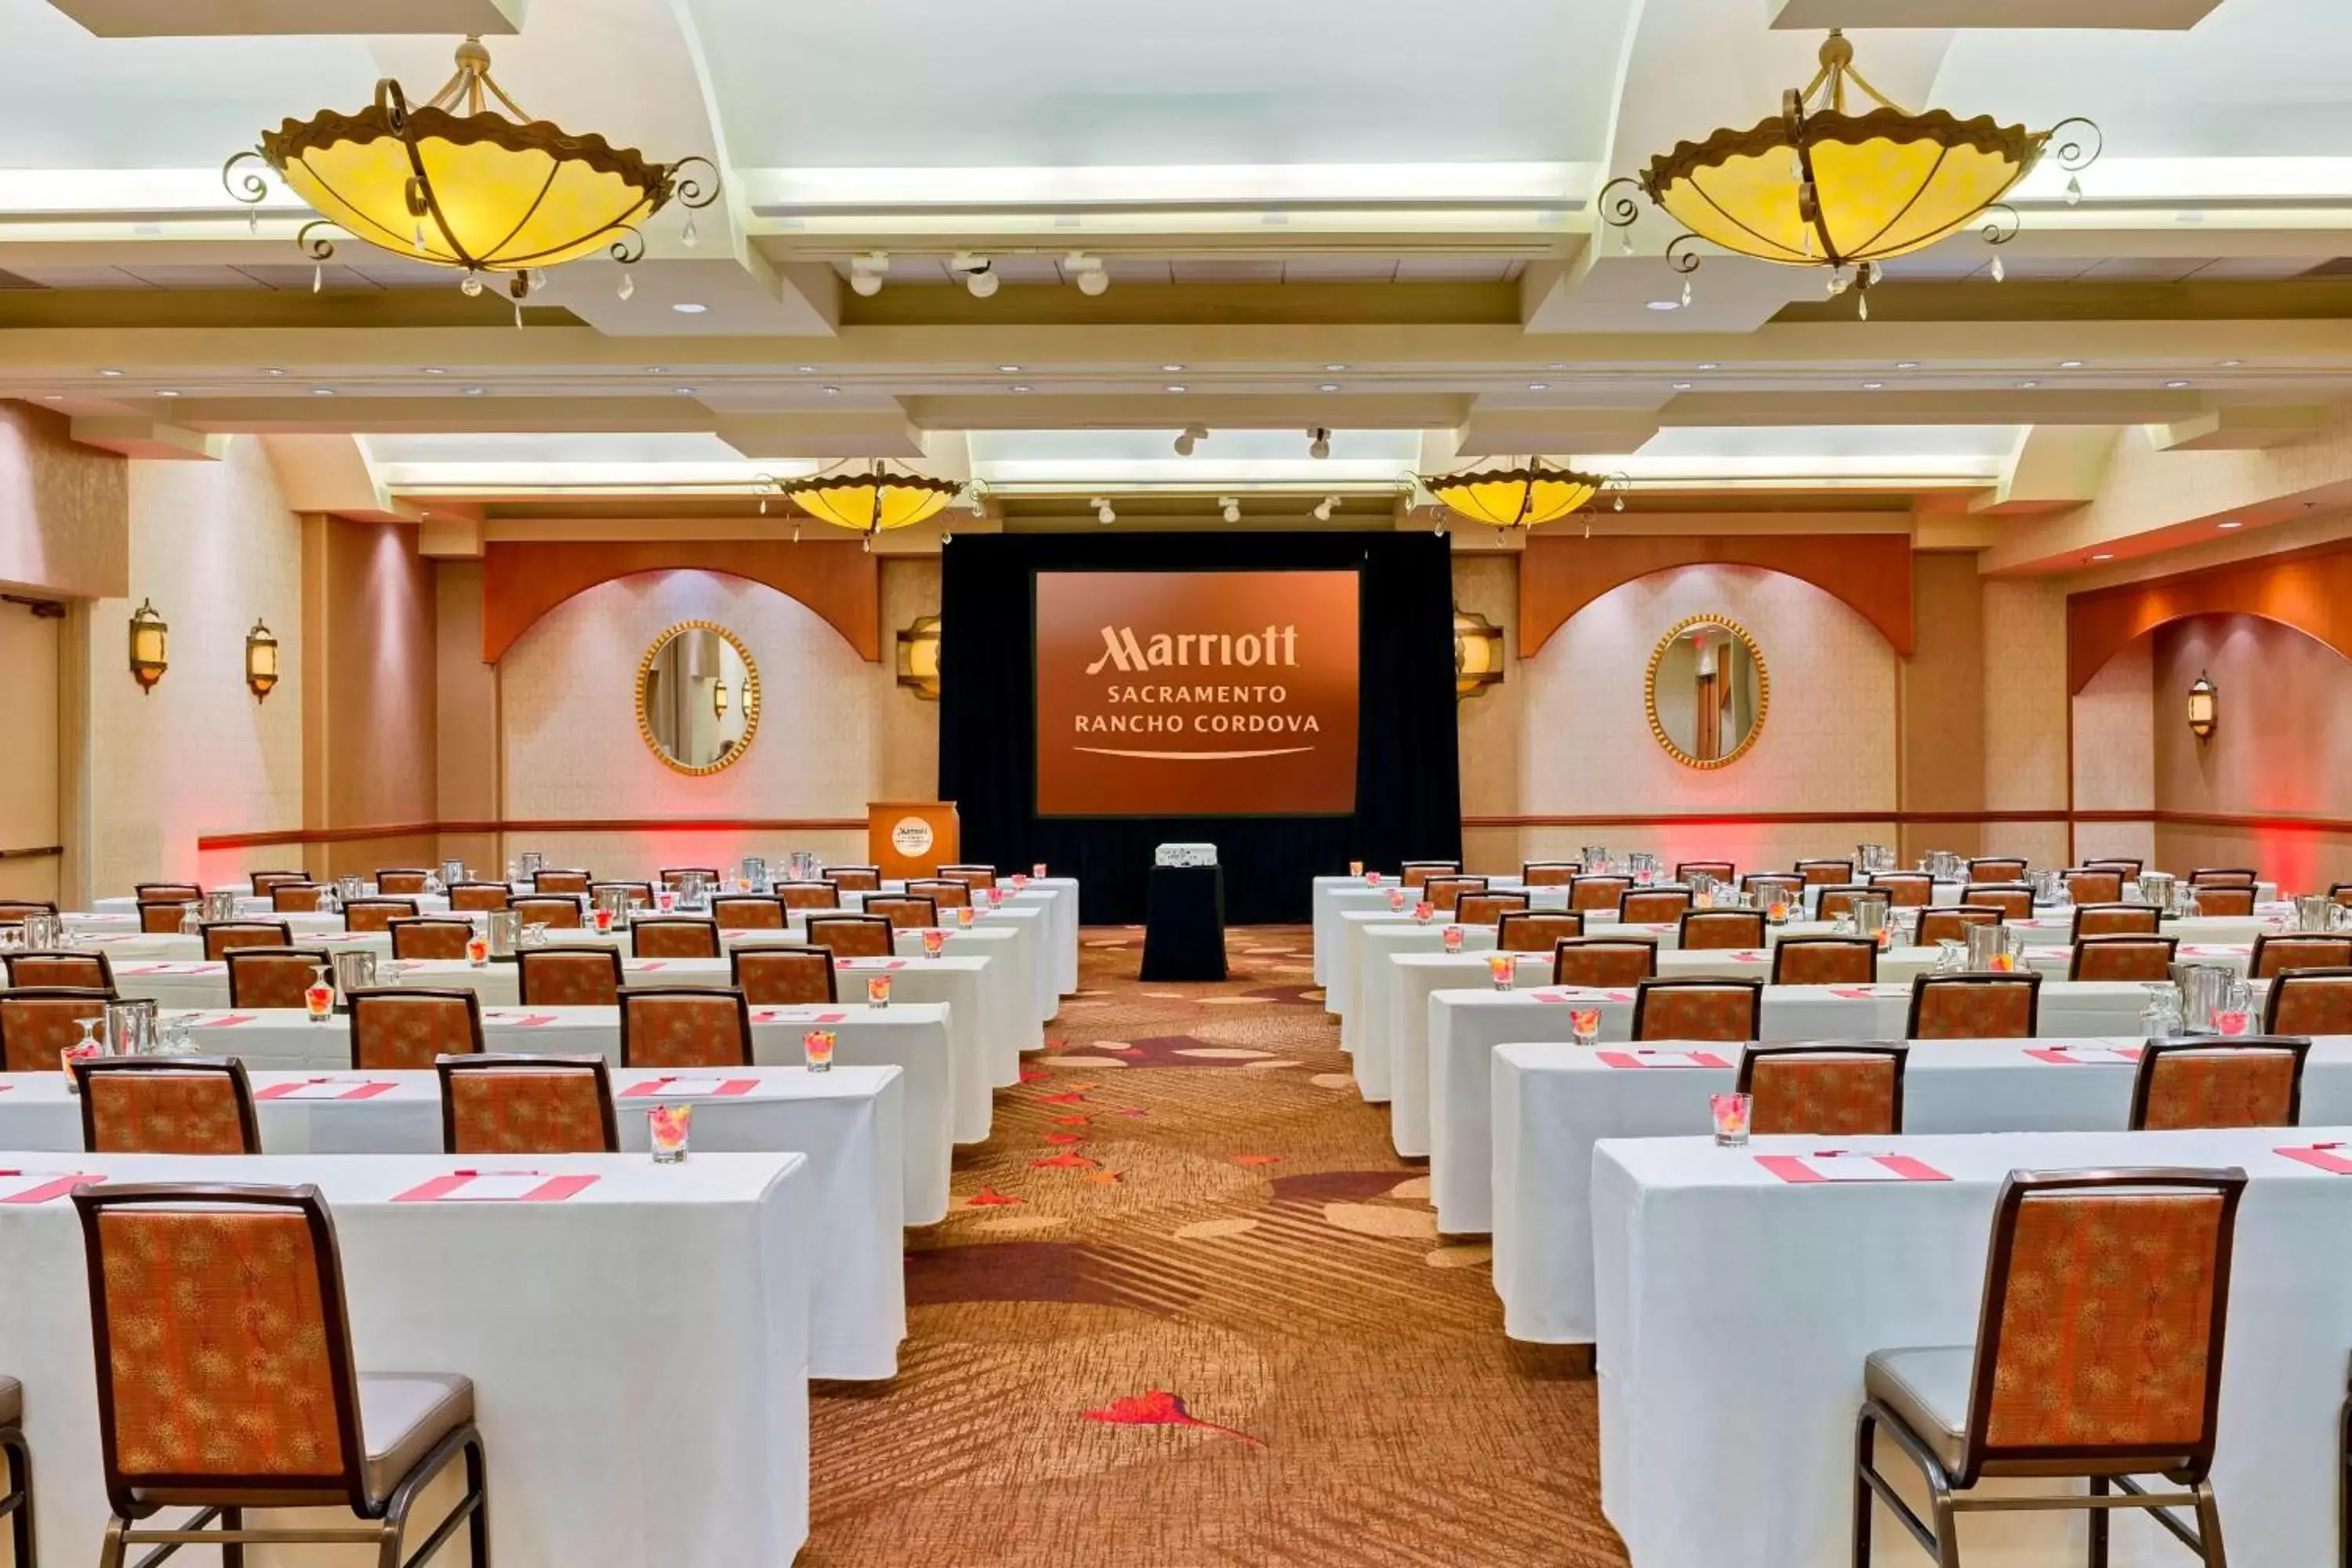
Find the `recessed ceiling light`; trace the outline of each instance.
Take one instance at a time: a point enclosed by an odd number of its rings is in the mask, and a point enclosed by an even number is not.
[[[1032,389],[1028,384],[1015,384],[1009,389],[1014,394],[1028,394]]]
[[[645,374],[659,375],[667,375],[670,374],[669,368],[662,365],[645,366]]]
[[[708,307],[702,303],[682,301],[674,303],[671,308],[675,312],[688,315],[698,315],[706,312]]]
[[[2040,382],[2033,380],[2020,380],[2013,384],[2019,389],[2033,389],[2039,387]]]
[[[2170,380],[2164,383],[2165,388],[2177,390],[2189,388],[2191,384],[2186,380]]]
[[[689,386],[678,386],[674,388],[674,393],[678,395],[690,396],[696,395],[696,388]]]
[[[814,365],[803,364],[796,367],[797,374],[814,374],[816,369]]]
[[[1350,367],[1346,363],[1328,363],[1323,368],[1328,373],[1341,373],[1346,371]]]
[[[1019,374],[1023,367],[1018,364],[1008,364],[998,365],[999,371],[1003,374]]]
[[[43,395],[45,400],[54,402],[62,401],[63,394],[47,394]]]
[[[158,389],[155,395],[159,397],[165,398],[177,398],[183,395],[176,389]]]
[[[1168,393],[1180,395],[1188,391],[1184,384],[1168,384],[1165,389]]]
[[[1702,362],[1697,366],[1697,370],[1709,372],[1717,370],[1721,367],[1719,362]]]
[[[284,369],[277,367],[264,367],[264,374],[271,377],[283,377],[287,373]]]
[[[1874,381],[1861,383],[1862,389],[1875,391],[1883,388],[1885,383]]]
[[[1570,367],[1566,362],[1555,362],[1548,365],[1547,369],[1555,372],[1564,371]]]
[[[2077,359],[2060,360],[2059,367],[2064,369],[2083,368],[2084,362]]]
[[[423,367],[423,374],[433,376],[442,376],[447,374],[446,368],[436,366]],[[270,374],[282,374],[282,372],[274,372]]]
[[[1335,383],[1325,383],[1319,384],[1319,391],[1326,393],[1338,393],[1340,389],[1340,384]]]
[[[2090,558],[2094,563],[2111,561],[2114,557],[2111,552],[2101,552],[2093,554]]]
[[[310,395],[316,396],[332,396],[336,395],[336,389],[330,387],[315,387],[310,390]]]
[[[1915,360],[1905,360],[1896,362],[1895,368],[1899,370],[1915,370],[1918,368],[1921,363]]]
[[[1186,368],[1183,363],[1163,363],[1160,367],[1163,373],[1170,374],[1181,373]]]
[[[827,384],[821,389],[824,395],[839,395],[842,390],[839,385],[832,384]]]
[[[98,372],[102,377],[110,378],[120,378],[125,374],[122,370],[116,368],[102,368]]]
[[[487,389],[479,385],[474,385],[464,388],[464,396],[479,396],[485,395]]]
[[[1529,383],[1528,389],[1531,392],[1546,392],[1550,389],[1549,383]]]
[[[1655,299],[1645,301],[1645,308],[1651,310],[1663,312],[1675,310],[1681,308],[1680,300],[1673,299]]]
[[[1672,384],[1673,390],[1684,391],[1692,389],[1695,384],[1688,382],[1678,382]]]
[[[2241,529],[2243,525],[2242,520],[2231,519],[2222,521],[2216,525],[2221,529],[2225,531]]]
[[[2218,362],[2221,366],[2226,368],[2233,368],[2240,367],[2243,363],[2241,359],[2230,358]]]

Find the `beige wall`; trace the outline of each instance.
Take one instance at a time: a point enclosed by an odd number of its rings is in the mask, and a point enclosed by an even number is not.
[[[2066,679],[2066,622],[2063,593],[2058,586],[2039,580],[1987,580],[1983,584],[1984,807],[1990,812],[2064,812],[2067,805],[2068,700]],[[2068,854],[2068,828],[2062,822],[1989,824],[1983,836],[1983,853],[2023,855],[2038,866],[2063,865]]]
[[[939,705],[896,683],[897,633],[909,626],[917,617],[940,613],[942,572],[938,557],[889,557],[881,563],[882,678],[874,721],[875,760],[873,780],[876,799],[936,799],[939,771]]]
[[[59,845],[62,841],[59,784],[59,659],[63,620],[37,617],[22,606],[0,605],[0,733],[9,737],[11,766],[0,770],[0,850],[12,852]],[[0,858],[0,897],[57,901],[60,892],[59,857]]]
[[[437,805],[436,590],[432,563],[420,557],[414,527],[320,517],[305,519],[306,649],[312,663],[307,689],[312,699],[306,724],[305,826],[340,831],[435,822]],[[302,858],[315,875],[369,871],[382,866],[428,863],[438,852],[437,836],[430,832],[312,845]]]
[[[482,660],[483,573],[479,562],[443,561],[436,568],[436,818],[444,823],[496,821],[500,812],[500,750],[499,742],[499,686],[497,667]],[[484,866],[504,863],[504,850],[496,834],[444,834],[438,853]]]
[[[2311,816],[2352,821],[2352,663],[2315,639],[2284,625],[2249,616],[2205,616],[2160,626],[2151,636],[2155,804],[2168,813]],[[2159,859],[2168,868],[2254,866],[2292,891],[2320,890],[2333,881],[2352,881],[2352,835],[2280,828],[2164,826],[2156,834]],[[2200,673],[2209,673],[2220,694],[2219,726],[2210,739],[2199,742],[2186,725],[2187,689]]]
[[[2110,661],[2073,700],[2075,806],[2080,810],[2152,812],[2156,807],[2155,744],[2152,724],[2153,642],[2142,637]],[[2103,856],[2129,857],[2154,864],[2157,859],[2153,821],[2081,824],[2076,830],[2076,858],[2084,861]]]
[[[68,598],[119,596],[124,592],[129,569],[127,462],[118,455],[72,444],[67,417],[17,402],[0,401],[0,584]]]
[[[1985,807],[1984,628],[1982,586],[1972,552],[1916,553],[1914,558],[1915,650],[1900,666],[1902,740],[1900,805],[1907,812],[1975,812]],[[1900,861],[1908,865],[1933,847],[1970,855],[1982,851],[1983,828],[1978,824],[1916,824],[1901,828],[1896,848]]]
[[[136,881],[156,878],[223,879],[247,866],[299,859],[283,848],[225,853],[199,862],[194,841],[203,833],[289,830],[301,826],[303,784],[300,536],[257,439],[236,437],[218,462],[136,460],[127,464],[131,551],[129,596],[100,599],[68,623],[87,681],[76,816],[86,826],[67,879],[96,895],[126,893]],[[140,597],[151,597],[170,626],[170,668],[153,692],[142,692],[126,669],[127,617]],[[255,699],[244,683],[244,638],[258,616],[280,639],[283,679],[267,702]]]
[[[1517,606],[1517,553],[1457,552],[1454,559],[1454,600],[1458,608],[1479,615],[1504,630],[1503,681],[1457,703],[1461,803],[1465,817],[1523,816],[1521,754],[1523,717],[1532,668],[1518,662]],[[1465,827],[1464,847],[1468,863],[1500,871],[1521,863],[1521,842],[1526,830],[1516,827]]]

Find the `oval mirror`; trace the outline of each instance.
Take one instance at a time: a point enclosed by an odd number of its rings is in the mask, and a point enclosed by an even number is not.
[[[647,745],[666,765],[683,773],[698,775],[718,773],[740,760],[756,733],[760,716],[760,677],[747,648],[730,630],[709,621],[689,621],[665,630],[646,654],[638,676],[636,700],[641,733]]]
[[[1760,732],[1769,703],[1769,678],[1757,645],[1746,629],[1724,616],[1701,615],[1689,617],[1671,627],[1652,654],[1645,679],[1649,723],[1656,739],[1678,762],[1694,768],[1714,769],[1733,762],[1752,746]]]

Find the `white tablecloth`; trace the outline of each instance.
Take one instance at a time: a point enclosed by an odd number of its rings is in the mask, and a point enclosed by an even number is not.
[[[1788,1185],[1756,1163],[1758,1152],[1810,1152],[1822,1139],[1759,1139],[1748,1151],[1717,1150],[1708,1138],[1609,1141],[1596,1150],[1593,1191],[1603,1510],[1640,1568],[1820,1568],[1849,1560],[1853,1436],[1865,1354],[1880,1348],[1972,1344],[1977,1332],[1994,1198],[2008,1172],[2128,1166],[2242,1167],[2252,1177],[2237,1221],[2214,1480],[2233,1568],[2323,1568],[2337,1560],[2338,1424],[2352,1343],[2352,1182],[2284,1158],[2274,1148],[2352,1138],[2352,1129],[2308,1127],[2297,1131],[2049,1132],[1840,1142],[1916,1156],[1953,1181]],[[2083,1514],[1977,1517],[1962,1523],[1963,1559],[1973,1568],[2034,1568],[2083,1562]],[[2115,1568],[2193,1562],[2133,1511],[2116,1514]],[[1914,1568],[1927,1560],[1882,1507],[1876,1516],[1874,1563]],[[1915,1468],[1883,1440],[1878,1468],[1917,1495]]]
[[[814,1187],[810,1236],[822,1267],[811,1275],[810,1376],[886,1380],[897,1372],[897,1347],[905,1336],[902,1227],[905,1223],[902,1074],[895,1068],[838,1066],[824,1075],[795,1068],[760,1068],[690,1077],[639,1071],[615,1072],[613,1083],[623,1147],[641,1154],[648,1148],[645,1110],[660,1103],[693,1102],[690,1161],[719,1152],[801,1153],[809,1159]],[[437,1075],[428,1071],[311,1074],[253,1072],[262,1149],[270,1155],[437,1153],[443,1145]],[[83,1148],[80,1105],[60,1073],[0,1075],[0,1149],[77,1152]],[[350,1100],[271,1098],[289,1091],[308,1096],[338,1091],[338,1084],[368,1096]],[[745,1093],[716,1093],[729,1079],[751,1084]]]
[[[754,1076],[821,1084],[826,1076],[803,1073],[804,1032],[819,1026],[835,1031],[836,1067],[898,1070],[900,1076],[899,1104],[902,1207],[906,1225],[932,1225],[946,1215],[955,1130],[948,1009],[937,1005],[895,1003],[883,1010],[859,1005],[753,1009]],[[191,1039],[203,1055],[239,1058],[251,1071],[348,1072],[351,1059],[347,1021],[339,1016],[314,1025],[300,1012],[259,1010],[237,1015],[214,1010],[192,1014]],[[540,1009],[493,1008],[484,1011],[485,1048],[492,1054],[603,1056],[619,1071],[618,1012],[612,1007],[551,1007]],[[660,1074],[647,1071],[616,1076],[616,1085]],[[0,1113],[9,1097],[0,1092]]]
[[[866,974],[885,965],[893,966],[893,1014],[900,1004],[931,1004],[943,1008],[949,1041],[950,1099],[956,1142],[984,1142],[991,1124],[996,1058],[985,1031],[986,1012],[981,988],[986,960],[943,957],[940,959],[837,960],[841,994],[862,1001],[843,1005],[854,1016],[862,1012]],[[220,1011],[228,1003],[226,964],[195,963],[121,964],[115,971],[119,991],[127,997],[155,999],[166,1008]],[[516,1008],[515,966],[492,963],[478,968],[461,962],[412,962],[385,981],[425,988],[467,987],[479,992],[484,1007]],[[726,960],[627,960],[624,965],[626,984],[726,986],[730,968]],[[797,1017],[791,1010],[754,1009],[754,1050],[761,1060],[782,1063],[800,1060],[800,1028],[789,1028],[772,1043],[762,1043],[760,1013],[770,1010]]]
[[[1493,1228],[1491,1062],[1496,1045],[1571,1038],[1569,1016],[1578,1005],[1599,1008],[1602,1040],[1628,1040],[1633,990],[1562,991],[1547,986],[1532,991],[1454,990],[1432,993],[1428,1011],[1432,1194],[1441,1231],[1452,1234],[1489,1232]],[[1882,984],[1874,987],[1767,986],[1762,1008],[1762,1038],[1769,1041],[1823,1039],[1900,1039],[1906,1034],[1910,986]],[[2039,1035],[2046,1039],[2127,1036],[2136,1032],[2146,993],[2137,983],[2044,983],[2041,994]]]
[[[807,1310],[811,1280],[827,1264],[812,1245],[813,1172],[800,1154],[699,1154],[668,1168],[635,1155],[533,1157],[529,1169],[596,1174],[597,1182],[562,1203],[392,1203],[393,1197],[465,1163],[442,1155],[189,1157],[5,1153],[0,1167],[94,1173],[116,1182],[175,1181],[318,1184],[334,1213],[358,1370],[458,1373],[471,1378],[488,1454],[494,1552],[502,1568],[641,1568],[645,1563],[789,1563],[807,1533]],[[82,1232],[71,1202],[0,1205],[0,1365],[23,1381],[42,1559],[54,1564],[92,1562],[106,1521]],[[351,1562],[349,1547],[247,1558],[318,1568]]]
[[[1678,1055],[1657,1058],[1678,1065],[1637,1068],[1612,1066],[1596,1051],[1562,1044],[1517,1044],[1497,1047],[1493,1066],[1494,1278],[1510,1338],[1548,1342],[1587,1343],[1593,1338],[1591,1184],[1593,1146],[1602,1139],[1683,1136],[1709,1127],[1707,1096],[1733,1088],[1738,1047],[1700,1047],[1733,1065],[1689,1068]],[[2126,1126],[2138,1037],[2030,1045],[2006,1041],[1928,1041],[1915,1045],[1906,1068],[1905,1126],[1911,1134],[2120,1130]],[[2326,1037],[2315,1043],[2304,1079],[2303,1119],[2311,1123],[2352,1123],[2352,1037]],[[2055,1049],[2062,1059],[2030,1053]]]

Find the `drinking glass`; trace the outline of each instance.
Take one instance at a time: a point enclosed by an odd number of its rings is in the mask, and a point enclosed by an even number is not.
[[[658,1164],[678,1163],[688,1156],[693,1107],[691,1103],[655,1105],[647,1110],[649,1145],[653,1162]]]
[[[889,1004],[891,989],[891,976],[887,972],[869,975],[866,981],[866,995],[868,1005],[877,1008],[887,1007]]]
[[[1045,879],[1048,874],[1047,865],[1044,862],[1034,863],[1030,875],[1036,879]]]
[[[1412,912],[1415,922],[1425,925],[1430,922],[1434,913],[1433,902],[1424,900],[1415,902]]]
[[[832,1066],[836,1038],[835,1031],[821,1028],[807,1031],[803,1037],[804,1059],[810,1072],[827,1072]]]
[[[920,934],[920,942],[924,956],[936,959],[940,955],[946,938],[946,933],[942,929],[925,929]]]
[[[1364,863],[1360,860],[1349,860],[1348,874],[1350,878],[1359,878],[1364,876]]]
[[[2244,979],[2235,979],[2222,988],[2222,999],[2213,1011],[2212,1024],[2217,1034],[2227,1037],[2244,1035],[2250,1027],[2253,1005],[2252,986]]]
[[[1516,956],[1507,952],[1495,952],[1488,957],[1488,965],[1494,987],[1496,991],[1509,991],[1514,988],[1516,973]]]
[[[1748,1144],[1752,1117],[1752,1097],[1748,1093],[1727,1091],[1711,1094],[1709,1103],[1715,1142],[1719,1147],[1743,1147]]]
[[[1967,967],[1967,949],[1965,942],[1957,939],[1947,938],[1938,940],[1935,972],[1950,973],[1964,973]]]
[[[328,969],[324,964],[316,966],[312,983],[304,991],[304,1003],[309,1018],[314,1024],[324,1023],[332,1013],[335,997],[334,988],[328,977]]]
[[[1441,939],[1444,951],[1449,953],[1459,953],[1463,949],[1464,936],[1462,928],[1457,925],[1448,925],[1442,931]]]
[[[97,1059],[104,1055],[104,1047],[97,1033],[103,1024],[103,1016],[89,1016],[77,1021],[82,1035],[78,1041],[62,1048],[60,1052],[60,1067],[66,1075],[68,1092],[79,1093],[79,1081],[73,1073],[74,1062]]]
[[[474,967],[482,968],[488,963],[489,946],[487,937],[478,934],[468,939],[465,949],[467,963]]]
[[[975,922],[976,912],[968,906],[956,910],[958,927],[970,927]]]
[[[593,912],[593,928],[599,934],[609,934],[613,929],[614,921],[614,912],[611,909],[600,907]]]
[[[2182,1006],[2179,988],[2170,982],[2143,983],[2144,1001],[2140,1020],[2143,1035],[2150,1038],[2168,1038],[2184,1033]]]
[[[1601,1011],[1596,1007],[1580,1007],[1570,1010],[1570,1017],[1574,1043],[1581,1047],[1591,1047],[1597,1044],[1601,1025]]]

